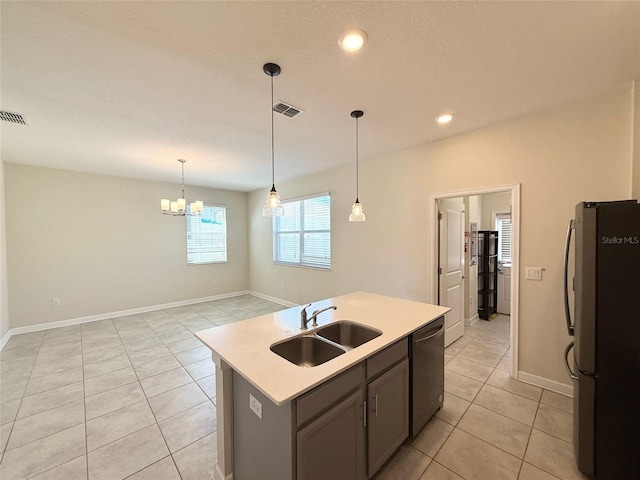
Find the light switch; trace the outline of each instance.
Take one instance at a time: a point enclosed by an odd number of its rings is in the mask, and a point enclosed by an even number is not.
[[[526,267],[525,272],[525,276],[526,280],[532,280],[541,281],[542,279],[542,270],[544,270],[540,267]]]

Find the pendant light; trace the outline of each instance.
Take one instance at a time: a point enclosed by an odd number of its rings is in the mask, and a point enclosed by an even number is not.
[[[359,138],[358,125],[358,119],[364,115],[364,112],[360,110],[356,110],[351,112],[351,117],[355,118],[356,122],[356,142],[355,146],[356,168],[356,198],[355,202],[352,207],[352,211],[349,217],[349,222],[363,222],[367,220],[363,211],[363,208],[359,201],[358,194],[359,196],[359,170],[358,147]]]
[[[187,215],[186,210],[185,190],[184,181],[184,164],[188,161],[184,159],[178,159],[182,166],[182,180],[181,187],[183,196],[175,201],[171,201],[168,199],[161,199],[161,209],[163,214],[175,216],[183,216]],[[197,215],[201,214],[203,207],[203,201],[198,201],[190,203],[190,215]]]
[[[281,69],[279,65],[272,63],[266,63],[263,67],[263,72],[271,77],[271,103],[270,107],[271,115],[271,153],[272,175],[272,188],[269,193],[261,215],[270,217],[273,216],[283,216],[284,212],[279,195],[275,187],[274,148],[274,121],[273,106],[274,102],[273,85],[273,77],[279,75],[281,71]]]

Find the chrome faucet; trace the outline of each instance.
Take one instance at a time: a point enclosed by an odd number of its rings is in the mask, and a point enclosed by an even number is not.
[[[316,310],[308,317],[306,310],[312,304],[309,304],[301,309],[301,325],[300,327],[302,331],[308,329],[307,325],[308,325],[309,321],[312,321],[312,327],[317,327],[317,316],[322,313],[328,310],[337,310],[337,306],[330,306],[322,309]]]

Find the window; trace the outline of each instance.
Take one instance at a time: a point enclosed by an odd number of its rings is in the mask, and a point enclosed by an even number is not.
[[[208,205],[204,205],[201,215],[187,216],[187,264],[190,265],[225,262],[227,261],[226,224],[226,207]],[[191,213],[189,204],[187,207],[187,213]]]
[[[511,213],[498,213],[496,216],[496,229],[498,232],[498,261],[503,264],[507,265],[511,265],[512,235]]]
[[[273,262],[279,264],[300,266],[324,269],[331,269],[330,209],[330,197],[327,193],[323,195],[281,202],[285,212],[283,217],[273,217]]]

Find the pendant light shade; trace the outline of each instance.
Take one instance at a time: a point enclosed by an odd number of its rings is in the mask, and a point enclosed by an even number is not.
[[[367,220],[363,211],[363,207],[358,198],[359,194],[359,169],[358,148],[359,138],[358,123],[358,119],[364,115],[364,112],[360,110],[355,111],[351,112],[351,117],[355,118],[356,122],[356,141],[355,146],[356,168],[356,199],[352,207],[352,211],[349,217],[349,222],[363,222]]]
[[[273,77],[279,75],[282,69],[276,64],[272,63],[268,63],[263,66],[263,72],[271,77],[271,102],[270,106],[271,116],[271,153],[272,175],[272,188],[269,193],[263,209],[262,215],[270,217],[273,216],[283,216],[284,212],[279,195],[275,187],[275,173],[274,150],[274,124],[273,105],[274,101],[273,86]]]

